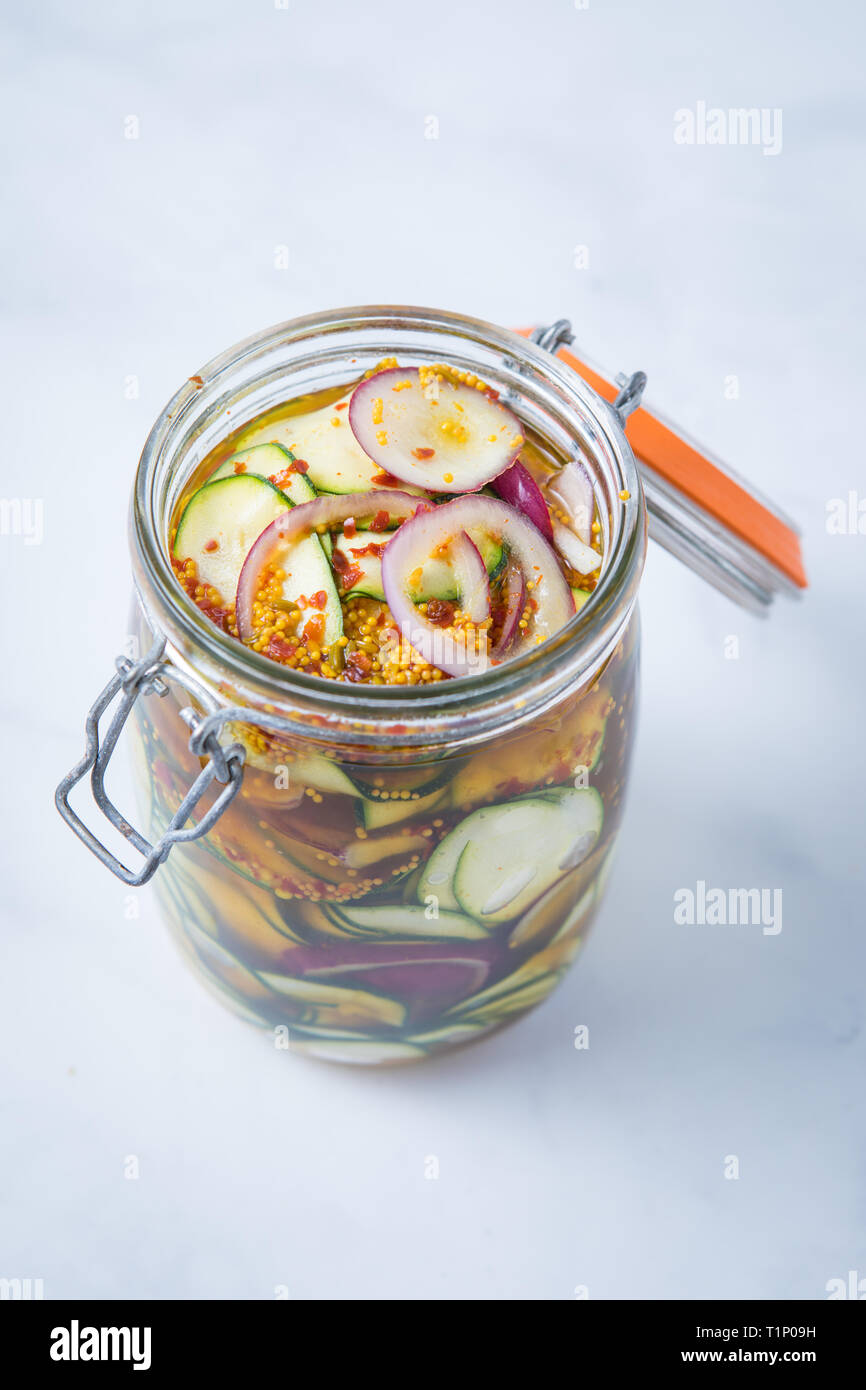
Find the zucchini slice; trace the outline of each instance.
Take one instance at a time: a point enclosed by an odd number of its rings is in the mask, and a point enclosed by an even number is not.
[[[564,873],[578,866],[591,851],[600,836],[603,817],[603,803],[596,789],[562,788],[559,794],[513,803],[509,814],[500,816],[495,824],[486,823],[484,835],[474,830],[460,854],[452,889],[463,910],[486,922],[499,923],[514,921]]]
[[[384,592],[381,574],[381,558],[373,554],[354,555],[353,550],[363,549],[367,542],[359,537],[347,538],[341,533],[332,537],[332,549],[338,551],[344,562],[337,572],[349,570],[354,575],[352,584],[344,593],[344,597],[366,596],[384,603]]]
[[[452,567],[444,560],[428,559],[423,566],[418,581],[410,591],[415,602],[422,602],[434,598],[446,601],[455,601],[460,597]],[[496,538],[484,532],[471,530],[470,537],[481,555],[490,579],[495,579],[507,561],[504,547]]]
[[[342,858],[348,867],[356,869],[365,868],[401,855],[408,861],[413,854],[419,854],[428,848],[429,840],[419,835],[401,833],[385,837],[355,840],[346,847]]]
[[[377,555],[357,555],[352,552],[364,548],[364,541],[359,545],[357,540],[340,535],[334,542],[347,564],[361,573],[344,597],[365,596],[384,602],[385,597],[381,574],[381,558]],[[460,596],[452,568],[444,560],[428,559],[420,571],[417,581],[410,590],[414,602],[421,603],[434,598],[445,601],[456,601]],[[504,547],[492,536],[478,535],[473,537],[487,568],[489,579],[494,579],[506,562]]]
[[[555,970],[548,970],[511,987],[505,988],[515,976],[466,1001],[459,1009],[453,1009],[448,1013],[462,1023],[470,1021],[480,1025],[494,1026],[503,1022],[510,1016],[523,1012],[543,1002],[559,982],[560,975]]]
[[[444,1045],[450,1047],[465,1044],[477,1039],[488,1030],[487,1025],[455,1021],[443,1027],[422,1033],[416,1033],[412,1035],[415,1045],[425,1050],[425,1056],[435,1052]]]
[[[498,924],[513,921],[562,875],[582,861],[591,851],[600,836],[603,819],[603,802],[595,788],[576,790],[570,787],[548,792],[544,797],[528,797],[501,805],[480,808],[455,827],[432,854],[419,882],[418,895],[421,902],[429,895],[437,896],[440,908],[463,911],[485,923]]]
[[[269,481],[254,474],[240,474],[207,482],[192,495],[181,516],[174,544],[174,554],[178,560],[195,560],[199,582],[212,586],[226,603],[234,600],[240,572],[249,549],[265,528],[292,505],[289,499]]]
[[[356,785],[337,763],[319,754],[313,754],[287,763],[290,784],[296,783],[326,793],[345,794],[358,798],[361,794]]]
[[[354,386],[343,397],[319,409],[303,414],[289,415],[257,425],[253,423],[240,437],[244,449],[265,444],[278,444],[308,465],[306,476],[317,491],[340,494],[365,491],[376,486],[375,477],[381,474],[381,470],[359,445],[349,424],[347,410]],[[424,489],[400,482],[400,490],[421,496],[426,495]]]
[[[508,937],[509,948],[522,949],[531,944],[534,949],[540,949],[540,944],[549,944],[567,935],[588,913],[596,898],[596,884],[594,880],[580,892],[584,870],[580,869],[571,873],[553,885],[514,926]]]
[[[432,774],[429,766],[413,769],[385,767],[379,777],[382,784],[362,778],[360,765],[353,766],[350,773],[338,762],[320,753],[314,753],[292,758],[290,749],[282,750],[278,746],[265,754],[257,753],[255,748],[247,748],[247,761],[271,774],[281,764],[287,768],[289,787],[281,794],[285,799],[293,788],[311,788],[323,793],[347,795],[365,804],[358,812],[358,821],[365,829],[377,829],[421,813],[433,805],[434,796],[446,800],[446,787],[453,774],[450,766]],[[233,737],[242,739],[244,726],[233,724],[229,728]],[[371,780],[377,773],[377,769],[371,765],[366,770]],[[396,777],[405,775],[408,781],[396,786]]]
[[[317,498],[316,490],[303,472],[285,472],[294,459],[292,452],[276,443],[257,445],[234,454],[216,469],[208,481],[215,481],[222,478],[239,476],[236,465],[241,464],[240,476],[258,476],[269,482],[275,475],[280,477],[279,488],[292,506],[301,505]],[[316,537],[309,537],[313,544],[307,544],[303,552],[299,549],[297,563],[309,570],[311,583],[320,577],[329,599],[328,605],[330,622],[326,625],[325,644],[330,646],[329,633],[336,631],[336,615],[330,611],[332,606],[330,589],[334,587],[332,574],[321,569],[316,548]],[[326,533],[318,538],[318,545],[329,559],[332,551],[331,536]],[[290,590],[283,595],[290,600],[305,592],[302,583],[295,594]],[[342,633],[342,619],[336,637]]]
[[[398,1027],[405,1021],[406,1009],[399,1001],[358,989],[329,985],[317,979],[300,978],[262,972],[258,977],[270,990],[305,1007],[301,1021],[311,1025],[320,1022],[365,1027],[376,1025]]]
[[[308,464],[307,477],[317,490],[335,493],[363,492],[375,486],[373,479],[381,470],[360,447],[349,425],[346,409],[336,410],[348,404],[351,392],[345,398],[307,414],[291,416],[254,427],[243,436],[246,446],[277,443]]]
[[[322,1037],[314,1030],[304,1032],[295,1027],[291,1030],[290,1051],[308,1055],[321,1060],[350,1064],[373,1065],[391,1065],[419,1060],[427,1055],[421,1047],[403,1041],[368,1040],[354,1039],[350,1036],[343,1038],[335,1034],[329,1038]]]
[[[399,799],[405,801],[418,797],[424,797],[452,781],[454,774],[453,762],[438,761],[433,763],[413,766],[393,765],[371,765],[364,769],[356,765],[352,771],[352,779],[361,795],[373,800],[391,801]]]
[[[407,799],[397,798],[386,800],[361,800],[358,804],[359,823],[368,831],[374,831],[432,811],[443,804],[447,798],[447,788],[440,788],[425,796],[417,796]]]
[[[428,918],[425,908],[414,904],[404,905],[383,905],[378,907],[341,905],[328,906],[328,915],[345,931],[404,939],[412,938],[478,940],[486,939],[488,934],[482,925],[460,913],[440,912],[438,918]]]
[[[341,603],[330,562],[317,535],[311,535],[291,546],[290,555],[281,563],[286,575],[282,585],[282,602],[293,604],[303,597],[308,600],[308,606],[302,609],[298,627],[301,632],[310,618],[320,614],[324,617],[324,633],[319,645],[324,650],[333,645],[343,634],[343,619]],[[324,608],[309,607],[310,596],[325,593]]]
[[[346,941],[350,939],[349,934],[334,923],[319,902],[313,902],[308,899],[296,897],[291,898],[275,897],[278,914],[285,923],[285,932],[306,945],[321,945],[323,941]]]
[[[283,475],[283,480],[277,485],[294,506],[314,499],[317,493],[304,472],[297,471],[286,476],[285,471],[294,461],[294,455],[280,444],[263,444],[234,453],[213,472],[208,480],[212,482],[221,478],[252,474],[270,481],[272,476]]]

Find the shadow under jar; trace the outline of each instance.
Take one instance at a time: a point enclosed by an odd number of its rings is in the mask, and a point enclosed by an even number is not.
[[[155,841],[169,824],[206,760],[189,751],[190,729],[206,716],[244,753],[239,790],[205,835],[174,845],[154,876],[162,908],[183,954],[225,1003],[249,1020],[270,1029],[285,1025],[291,1050],[339,1061],[371,1064],[410,1061],[480,1038],[545,999],[574,958],[600,903],[615,847],[634,737],[638,658],[636,596],[645,554],[645,512],[636,466],[616,413],[558,358],[511,332],[464,317],[420,309],[361,308],[297,319],[246,341],[214,361],[173,398],[148,437],[137,475],[130,519],[136,593],[133,626],[143,652],[159,639],[159,684],[134,700],[133,742],[144,834]],[[470,676],[428,684],[352,686],[278,665],[216,627],[178,585],[170,561],[171,530],[191,478],[242,426],[298,396],[338,391],[392,355],[404,366],[441,362],[484,378],[519,418],[528,439],[554,466],[580,454],[592,471],[603,556],[598,584],[567,626],[529,653]],[[199,819],[222,789],[215,783],[195,812]]]

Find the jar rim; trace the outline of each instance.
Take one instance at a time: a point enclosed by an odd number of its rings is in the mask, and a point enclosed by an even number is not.
[[[487,707],[537,710],[540,700],[567,686],[578,686],[601,665],[616,645],[634,604],[646,554],[646,514],[642,487],[634,456],[616,412],[566,363],[520,334],[471,317],[415,306],[357,306],[312,314],[286,321],[246,338],[214,357],[177,391],[154,422],[140,457],[132,499],[131,541],[138,559],[137,590],[149,623],[218,687],[230,676],[234,688],[275,709],[285,709],[323,726],[336,719],[371,733],[396,719],[408,727],[449,726],[465,718],[468,709]],[[601,576],[592,596],[558,633],[522,656],[457,680],[412,686],[366,685],[359,687],[287,670],[238,642],[206,618],[176,582],[165,538],[165,506],[170,470],[183,462],[171,453],[201,435],[205,423],[253,390],[241,380],[243,370],[262,369],[252,383],[264,381],[269,353],[289,351],[311,363],[310,348],[331,365],[351,360],[338,344],[380,341],[379,355],[392,334],[390,353],[401,352],[400,334],[419,342],[436,334],[452,340],[452,357],[478,373],[478,353],[485,355],[485,373],[513,383],[542,393],[575,447],[589,435],[594,443],[594,467],[604,464],[610,512]],[[516,392],[508,404],[519,411],[525,396]],[[224,428],[223,437],[239,427],[236,417]]]

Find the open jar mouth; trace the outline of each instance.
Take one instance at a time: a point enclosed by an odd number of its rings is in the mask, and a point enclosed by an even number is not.
[[[568,685],[580,685],[593,675],[614,648],[634,604],[646,551],[645,509],[638,469],[616,413],[568,365],[520,335],[473,318],[418,307],[368,306],[329,311],[288,321],[247,339],[214,358],[172,397],[150,431],[139,463],[132,502],[131,537],[137,560],[137,589],[148,621],[208,683],[246,701],[289,712],[325,730],[330,723],[350,724],[377,744],[398,721],[407,726],[401,742],[428,741],[434,723],[442,733],[469,710],[485,707],[507,721],[519,709],[534,712]],[[175,506],[193,470],[217,444],[258,415],[296,396],[347,384],[387,356],[396,356],[404,366],[440,361],[473,372],[498,389],[501,398],[555,455],[573,457],[579,448],[591,464],[605,551],[598,586],[572,620],[537,649],[476,674],[427,686],[365,685],[363,690],[284,668],[235,640],[207,619],[177,583],[169,558],[169,529]]]

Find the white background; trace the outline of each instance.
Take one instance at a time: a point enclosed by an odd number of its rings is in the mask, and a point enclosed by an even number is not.
[[[824,1297],[827,1280],[866,1270],[864,1237],[863,589],[866,536],[827,534],[827,501],[866,488],[856,398],[863,376],[862,205],[851,196],[864,127],[858,70],[864,42],[862,8],[852,3],[639,3],[498,0],[463,6],[210,0],[116,4],[18,6],[8,15],[3,90],[4,496],[44,498],[44,544],[3,536],[2,1105],[0,1276],[44,1278],[46,1295],[270,1298],[281,1284],[296,1298],[570,1298],[584,1284],[592,1298]],[[431,304],[517,325],[570,316],[582,349],[613,369],[646,369],[652,400],[774,497],[802,524],[812,589],[761,625],[654,548],[644,580],[644,709],[618,869],[594,933],[574,973],[546,1005],[498,1038],[423,1067],[369,1074],[290,1058],[213,1003],[175,957],[147,889],[131,921],[125,890],[76,843],[52,809],[53,784],[81,752],[83,712],[109,675],[127,627],[126,503],[141,444],[163,401],[212,354],[265,325],[314,309],[377,301]],[[783,888],[783,930],[675,926],[672,893],[696,884]],[[782,108],[783,151],[675,145],[674,111],[697,104]],[[578,1023],[590,1026],[590,1051],[573,1048]],[[139,1156],[140,1180],[124,1180],[126,1156]],[[724,1179],[725,1156],[739,1157],[739,1180]],[[440,1179],[424,1180],[426,1156],[439,1157]],[[424,139],[427,116],[439,118],[439,140]],[[589,268],[575,269],[575,246],[588,247]]]

